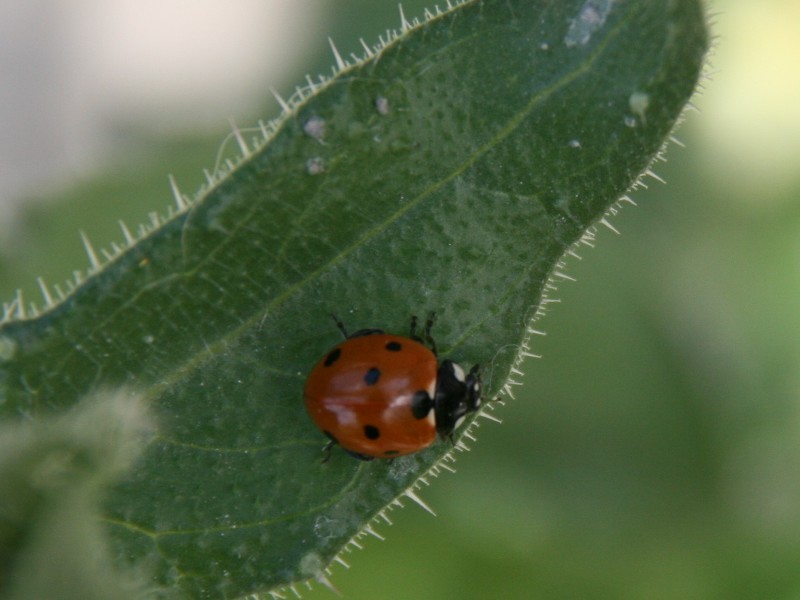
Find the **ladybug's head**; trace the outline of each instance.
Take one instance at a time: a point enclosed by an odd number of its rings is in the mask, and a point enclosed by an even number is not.
[[[443,360],[439,366],[434,401],[434,409],[437,433],[443,438],[450,438],[465,416],[479,409],[481,402],[481,383],[478,364],[474,366],[467,374],[460,365],[448,360]]]

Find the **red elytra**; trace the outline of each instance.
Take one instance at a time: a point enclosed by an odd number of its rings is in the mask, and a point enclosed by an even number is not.
[[[416,318],[412,318],[410,337],[405,337],[386,333],[378,329],[364,329],[349,336],[340,321],[335,321],[345,337],[344,341],[328,351],[312,370],[307,379],[304,390],[305,406],[313,421],[331,440],[326,449],[337,443],[349,454],[359,459],[390,458],[412,453],[430,446],[438,436],[448,440],[464,415],[477,410],[481,401],[481,382],[477,364],[467,373],[458,365],[448,359],[439,362],[430,332],[433,322],[432,315],[426,322],[422,339],[416,333]]]

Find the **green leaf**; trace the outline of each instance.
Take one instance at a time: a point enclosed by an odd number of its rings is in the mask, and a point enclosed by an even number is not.
[[[49,412],[65,410],[96,386],[132,385],[152,402],[162,432],[136,469],[112,494],[105,513],[120,556],[150,570],[155,586],[176,587],[192,597],[233,597],[317,576],[349,540],[422,475],[453,455],[453,448],[441,442],[420,453],[390,461],[357,462],[337,451],[327,464],[320,463],[323,438],[305,414],[300,392],[308,369],[340,336],[328,315],[335,312],[351,328],[377,327],[404,333],[411,315],[437,312],[436,336],[441,354],[465,364],[481,363],[491,396],[507,389],[508,370],[524,352],[526,329],[558,260],[633,183],[656,156],[696,85],[708,41],[699,0],[647,1],[470,0],[421,24],[408,24],[388,43],[297,98],[287,115],[265,127],[269,143],[256,149],[242,136],[243,159],[190,204],[178,193],[176,215],[140,235],[103,267],[93,258],[92,273],[67,298],[35,317],[10,319],[0,330],[0,411],[8,418],[38,419]],[[5,309],[10,316],[25,317],[20,298]]]

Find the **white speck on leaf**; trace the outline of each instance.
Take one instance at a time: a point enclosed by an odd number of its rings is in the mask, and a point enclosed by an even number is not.
[[[312,577],[317,575],[323,571],[324,563],[320,555],[315,552],[310,552],[301,558],[299,562],[299,569],[302,574],[308,577]]]
[[[377,110],[380,115],[385,116],[390,113],[390,106],[389,102],[387,98],[380,95],[375,101],[375,105]]]
[[[303,129],[306,134],[311,137],[322,143],[325,137],[326,123],[324,119],[317,116],[313,116],[306,121],[303,126]]]
[[[306,170],[309,175],[319,175],[325,171],[325,164],[324,160],[320,157],[314,157],[306,160]]]
[[[587,0],[582,6],[577,17],[573,19],[567,32],[564,39],[565,45],[569,48],[579,45],[584,45],[588,43],[593,33],[603,26],[615,0]]]
[[[631,94],[629,98],[629,106],[632,112],[639,118],[642,123],[646,122],[645,114],[649,106],[650,100],[649,94],[638,91]]]

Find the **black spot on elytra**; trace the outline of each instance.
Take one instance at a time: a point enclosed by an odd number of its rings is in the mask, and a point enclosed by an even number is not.
[[[339,358],[341,354],[341,348],[336,348],[330,352],[326,357],[324,362],[324,366],[328,367],[334,364]]]
[[[389,341],[385,346],[386,350],[393,352],[397,352],[401,350],[403,345],[399,342],[395,341]]]
[[[367,438],[371,440],[377,440],[380,436],[380,432],[378,428],[372,425],[364,425],[364,434]]]
[[[419,419],[423,419],[427,417],[433,406],[433,402],[427,391],[423,390],[418,390],[414,395],[412,399],[411,408],[414,418]]]
[[[376,367],[371,367],[364,376],[364,380],[367,385],[375,385],[378,381],[381,375],[381,371]]]

